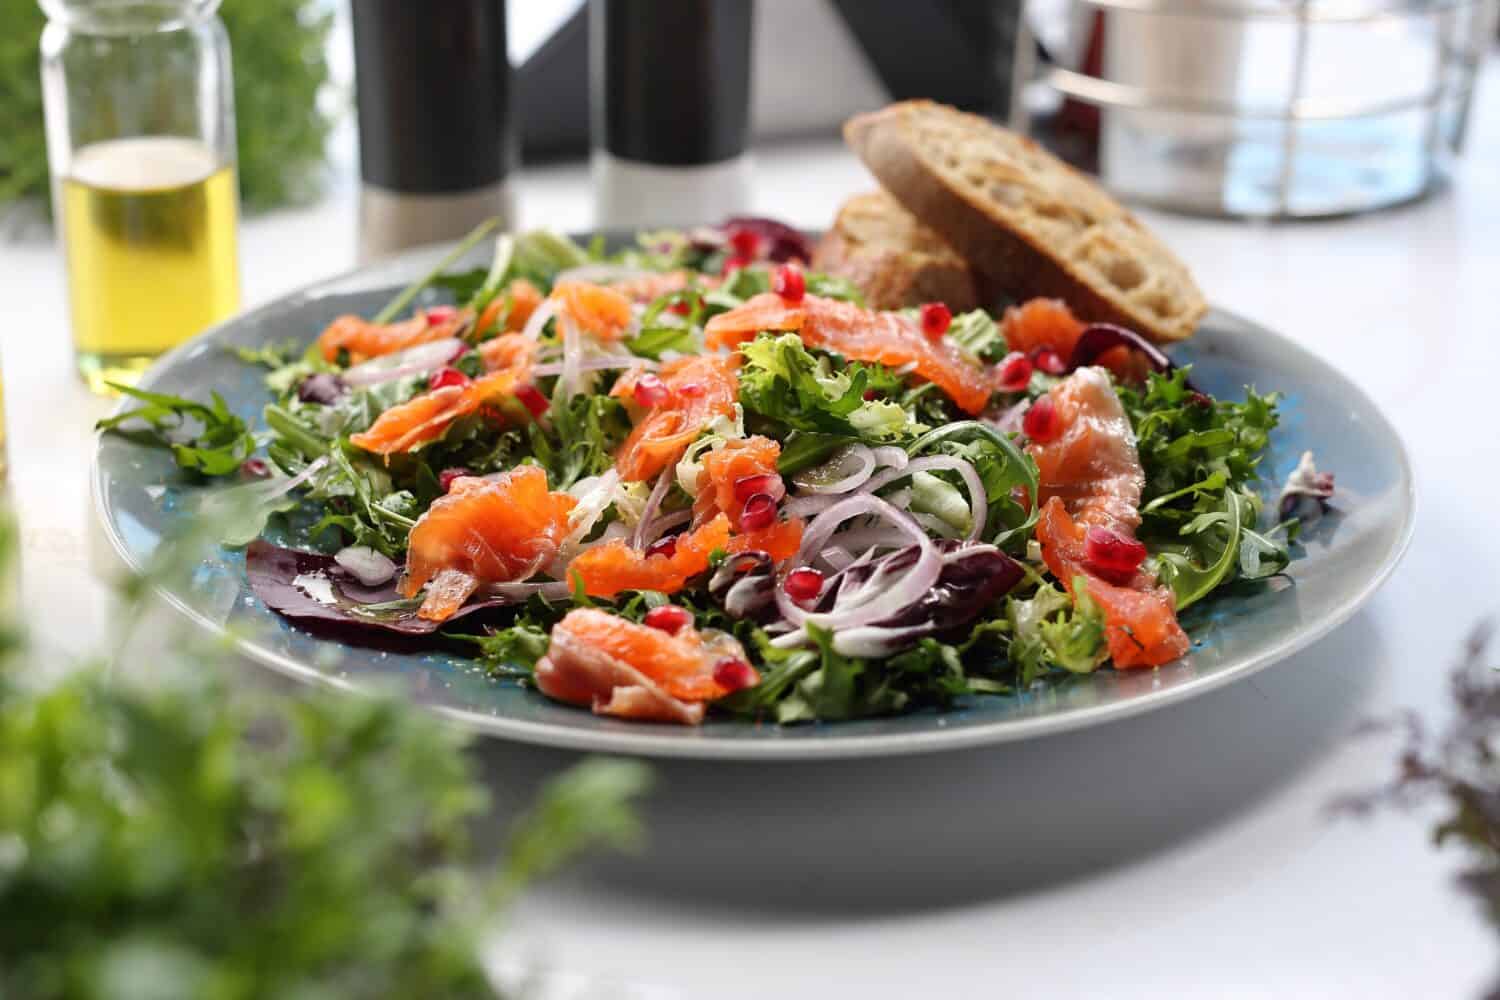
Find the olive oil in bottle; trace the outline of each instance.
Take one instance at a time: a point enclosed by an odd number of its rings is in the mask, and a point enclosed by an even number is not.
[[[156,356],[233,313],[239,306],[236,173],[207,145],[195,139],[153,136],[109,140],[78,148],[60,186],[74,338],[79,372],[94,392],[108,392],[106,381],[132,384]]]

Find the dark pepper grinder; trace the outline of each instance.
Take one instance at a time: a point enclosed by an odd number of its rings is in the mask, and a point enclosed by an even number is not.
[[[596,221],[600,227],[682,226],[714,220],[745,211],[749,201],[750,171],[746,148],[749,136],[752,0],[591,0],[590,21],[591,98]]]
[[[365,260],[411,246],[457,238],[488,217],[500,215],[508,227],[514,211],[507,179],[515,159],[511,118],[511,68],[507,57],[505,0],[351,0],[362,182],[359,225],[360,255]]]

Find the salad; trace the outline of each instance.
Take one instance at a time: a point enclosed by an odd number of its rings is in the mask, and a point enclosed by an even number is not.
[[[1062,301],[1042,299],[956,314],[940,301],[897,312],[868,310],[848,281],[805,270],[811,252],[800,232],[764,219],[737,219],[713,229],[648,233],[614,254],[547,231],[499,237],[488,269],[448,274],[453,261],[489,234],[486,227],[374,317],[342,316],[283,345],[238,353],[268,370],[263,426],[251,426],[215,396],[206,402],[122,388],[141,403],[100,426],[168,449],[192,475],[232,483],[206,500],[238,512],[223,531],[225,545],[245,546],[249,582],[260,600],[290,620],[356,642],[391,635],[459,648],[499,683],[522,683],[557,701],[626,719],[695,724],[710,714],[791,724],[943,708],[1103,669],[1152,669],[1185,655],[1193,644],[1178,615],[1211,595],[1280,573],[1291,559],[1300,498],[1326,499],[1332,480],[1307,462],[1274,527],[1265,525],[1258,470],[1278,415],[1276,394],[1213,399],[1153,345],[1124,328],[1080,322]]]

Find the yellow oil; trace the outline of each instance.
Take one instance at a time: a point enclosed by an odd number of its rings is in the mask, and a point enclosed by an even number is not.
[[[69,277],[72,326],[78,370],[93,392],[108,393],[107,382],[132,384],[156,356],[233,313],[239,306],[237,235],[238,201],[234,171],[201,142],[176,137],[140,137],[103,142],[80,148],[62,184],[62,215]]]

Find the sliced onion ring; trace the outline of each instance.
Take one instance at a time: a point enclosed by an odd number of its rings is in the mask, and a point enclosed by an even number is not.
[[[630,543],[633,549],[640,551],[656,539],[647,537],[670,485],[675,469],[669,465],[659,476],[645,504]]]
[[[345,384],[355,387],[366,387],[403,377],[428,373],[454,361],[467,350],[467,346],[458,338],[445,338],[414,346],[402,351],[372,359],[350,368],[339,376]]]
[[[810,563],[810,555],[820,552],[843,523],[852,518],[870,515],[881,517],[906,534],[919,551],[918,557],[910,569],[897,581],[879,589],[865,588],[874,595],[850,607],[824,612],[809,613],[794,603],[781,586],[776,589],[777,608],[786,620],[799,627],[809,623],[835,630],[849,628],[882,620],[895,614],[917,601],[938,579],[942,566],[941,555],[926,534],[910,517],[879,498],[865,492],[843,499],[814,520],[805,534],[794,563],[798,566]]]
[[[793,482],[804,494],[823,495],[848,493],[865,483],[870,477],[876,467],[876,456],[868,446],[858,443],[851,443],[840,448],[824,463],[798,473],[792,477]]]
[[[987,496],[982,480],[971,463],[955,456],[943,455],[932,455],[912,460],[903,469],[894,469],[875,476],[865,486],[868,491],[876,491],[897,480],[922,471],[949,470],[957,472],[968,490],[971,520],[970,528],[965,539],[972,542],[978,538],[984,527],[988,514]]]
[[[559,284],[568,283],[601,284],[605,285],[647,276],[654,273],[641,268],[619,264],[600,262],[581,265],[567,269],[557,274],[554,280],[554,287]]]
[[[556,302],[550,298],[545,301],[534,311],[521,331],[523,336],[528,340],[535,341],[539,339],[548,321],[558,314],[558,307]]]
[[[585,372],[640,367],[646,369],[655,369],[659,367],[658,362],[633,356],[600,356],[579,360],[576,365],[577,372]],[[536,365],[532,368],[532,374],[537,377],[562,375],[564,366],[559,362],[550,362]]]
[[[872,451],[878,465],[899,469],[903,468],[908,464],[909,456],[905,449],[892,445],[874,447]]]

